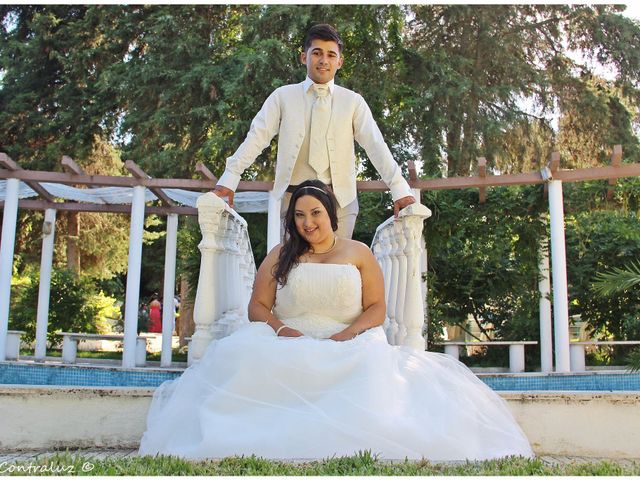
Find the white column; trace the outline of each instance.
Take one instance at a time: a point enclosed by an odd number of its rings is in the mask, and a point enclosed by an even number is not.
[[[122,366],[126,368],[134,368],[136,363],[136,349],[138,317],[141,265],[145,210],[145,186],[135,186],[133,190],[132,207],[131,212],[128,263],[125,306],[124,334]]]
[[[570,372],[568,295],[566,264],[566,256],[563,201],[562,182],[558,180],[551,180],[548,184],[548,191],[550,211],[551,248],[552,264],[553,305],[555,348],[555,363],[557,372]]]
[[[43,229],[43,236],[41,258],[40,274],[37,311],[36,330],[35,360],[41,362],[45,360],[46,354],[46,349],[50,295],[50,287],[55,233],[56,209],[46,209],[44,218]]]
[[[267,253],[271,251],[281,240],[281,229],[282,225],[280,213],[281,211],[281,199],[277,199],[272,191],[269,192],[268,207],[268,219],[267,242]]]
[[[540,295],[539,304],[540,344],[541,366],[541,372],[553,372],[553,364],[552,327],[551,291],[551,287],[549,275],[549,251],[548,238],[546,235],[540,240],[539,251],[539,262],[538,266],[539,272],[539,279],[538,286]]]
[[[12,276],[16,226],[18,206],[19,179],[9,178],[6,185],[6,194],[3,212],[3,219],[1,240],[0,247],[0,361],[6,360],[6,344],[7,338]]]
[[[171,213],[167,217],[167,229],[165,255],[163,294],[162,342],[161,363],[162,368],[171,366],[172,358],[172,337],[175,317],[174,312],[175,280],[176,256],[177,244],[178,214]]]

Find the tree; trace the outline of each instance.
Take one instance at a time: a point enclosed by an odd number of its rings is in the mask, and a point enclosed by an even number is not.
[[[546,153],[554,142],[560,149],[572,134],[591,136],[590,115],[593,111],[589,81],[596,77],[593,63],[571,59],[576,52],[616,70],[616,77],[607,88],[613,97],[608,108],[614,108],[617,119],[613,118],[610,110],[602,111],[597,121],[601,128],[600,137],[595,139],[599,150],[607,148],[603,138],[625,137],[629,139],[628,150],[638,144],[622,111],[626,109],[636,123],[637,87],[640,63],[637,50],[639,38],[638,24],[617,14],[619,7],[599,5],[594,7],[554,5],[508,6],[424,6],[413,7],[414,18],[409,24],[404,56],[409,67],[398,83],[410,87],[412,100],[405,110],[403,123],[416,142],[417,149],[425,160],[426,172],[432,176],[444,171],[448,175],[469,175],[478,155],[487,157],[488,165],[500,171],[513,171],[514,153],[537,155]],[[586,124],[562,122],[556,135],[552,120],[557,113],[563,118],[580,116]],[[534,137],[541,147],[529,152],[524,148],[529,142],[528,134],[533,127],[538,133]],[[517,162],[527,167],[545,162],[547,157],[530,157]],[[505,132],[517,133],[518,129],[525,135],[509,136],[511,148],[505,150],[503,138]]]

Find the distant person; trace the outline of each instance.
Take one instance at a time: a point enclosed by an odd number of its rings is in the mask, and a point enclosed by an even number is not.
[[[307,77],[302,83],[283,86],[275,90],[267,99],[253,121],[246,138],[234,154],[227,159],[225,171],[214,190],[217,195],[227,198],[232,208],[234,193],[244,171],[270,143],[274,136],[278,134],[278,148],[273,191],[277,198],[282,198],[281,217],[286,213],[291,193],[297,185],[308,179],[319,179],[331,187],[338,201],[338,237],[351,238],[359,208],[357,199],[355,141],[364,148],[370,160],[391,191],[394,202],[394,214],[415,201],[411,190],[387,146],[366,102],[359,94],[334,84],[334,77],[343,64],[343,42],[338,32],[331,25],[319,24],[310,28],[306,34],[300,59],[307,69]]]
[[[148,331],[151,333],[162,333],[162,314],[161,312],[162,304],[155,295],[152,300],[149,304],[149,327]]]

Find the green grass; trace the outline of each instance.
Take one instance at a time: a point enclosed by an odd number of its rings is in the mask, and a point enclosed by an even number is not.
[[[114,360],[122,360],[122,352],[100,351],[95,352],[91,351],[77,351],[77,358],[109,359]],[[174,349],[172,355],[172,362],[187,362],[187,354],[179,352],[178,349]],[[147,361],[160,361],[161,356],[161,352],[155,353],[147,353]],[[62,350],[51,349],[46,351],[46,355],[52,357],[62,357]],[[32,349],[20,349],[20,356],[34,356],[34,350]]]
[[[47,459],[15,463],[12,471],[6,463],[3,468],[3,473],[13,475],[80,475],[103,476],[125,475],[176,476],[180,475],[245,476],[347,476],[351,475],[376,476],[527,476],[535,475],[554,476],[640,476],[640,464],[625,466],[609,461],[551,466],[545,465],[541,460],[512,457],[491,461],[441,464],[436,464],[425,461],[409,461],[390,463],[379,460],[368,452],[362,452],[354,456],[299,463],[267,460],[255,457],[230,457],[221,460],[194,462],[166,456],[152,457],[138,457],[110,460],[98,460],[68,453],[59,453]],[[17,470],[20,465],[31,470]]]

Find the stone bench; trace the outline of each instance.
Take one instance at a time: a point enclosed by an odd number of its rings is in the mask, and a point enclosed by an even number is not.
[[[123,341],[125,336],[121,334],[106,334],[108,335],[97,334],[64,332],[57,333],[63,337],[63,342],[62,359],[63,363],[71,364],[76,363],[77,351],[78,342],[82,340],[98,340]],[[146,365],[146,360],[147,338],[143,336],[137,336],[135,359],[135,366],[142,367]]]
[[[585,347],[588,346],[625,345],[640,345],[640,340],[624,341],[606,341],[592,340],[588,341],[570,342],[570,368],[571,372],[586,372],[585,355]]]
[[[21,336],[26,332],[22,331],[8,330],[6,339],[5,358],[7,360],[16,360],[19,358],[21,342]]]
[[[538,341],[488,341],[466,342],[446,341],[437,345],[444,345],[445,353],[450,355],[459,360],[459,347],[478,346],[509,346],[509,371],[513,373],[525,372],[525,351],[524,349],[525,345],[536,345]]]

